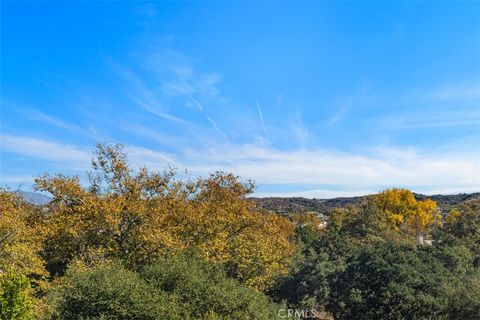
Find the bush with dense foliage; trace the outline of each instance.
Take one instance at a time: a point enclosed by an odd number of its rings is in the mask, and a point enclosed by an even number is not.
[[[139,275],[115,263],[107,264],[87,269],[69,270],[57,286],[51,289],[51,293],[55,307],[52,319],[145,319],[177,319],[181,318],[176,302],[168,296],[155,294],[147,283],[141,279]]]
[[[327,307],[337,319],[439,319],[444,313],[447,301],[445,296],[441,296],[441,285],[448,282],[448,272],[439,259],[437,259],[429,252],[406,246],[387,244],[388,245],[365,246],[350,258],[346,267],[331,284],[331,293]]]
[[[33,312],[33,298],[29,279],[10,270],[0,275],[0,320],[27,320],[34,319]]]
[[[227,277],[221,267],[205,261],[191,252],[162,259],[140,272],[130,271],[117,262],[105,262],[99,266],[88,268],[78,264],[74,265],[51,291],[51,300],[56,306],[51,319],[191,319],[274,319],[277,314],[278,306],[271,303],[265,295],[242,284],[238,281]]]
[[[14,270],[19,274],[32,277],[38,285],[45,278],[46,272],[44,265],[44,261],[41,255],[43,235],[44,234],[42,224],[41,212],[24,201],[17,193],[4,190],[0,190],[0,274],[5,273],[9,270]]]

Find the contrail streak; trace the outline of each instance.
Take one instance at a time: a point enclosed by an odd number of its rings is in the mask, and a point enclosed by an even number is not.
[[[229,138],[226,135],[217,125],[217,123],[205,112],[203,107],[201,103],[197,100],[192,98],[192,102],[197,106],[199,110],[206,118],[210,123],[214,129],[218,133],[227,141],[230,142]]]
[[[265,137],[266,135],[266,130],[264,122],[262,113],[261,111],[259,102],[257,98],[256,99],[256,104],[259,115],[259,117],[261,121],[262,126]]]

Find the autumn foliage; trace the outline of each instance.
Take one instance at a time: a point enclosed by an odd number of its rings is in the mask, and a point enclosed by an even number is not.
[[[192,247],[196,247],[205,259],[223,265],[229,274],[257,289],[266,289],[278,275],[286,272],[294,247],[290,240],[293,235],[293,227],[289,221],[275,215],[258,212],[246,196],[255,186],[250,182],[244,183],[233,175],[217,172],[207,177],[186,181],[176,179],[173,169],[166,169],[163,173],[149,172],[145,167],[136,172],[131,170],[121,146],[98,145],[92,164],[93,169],[89,174],[89,185],[83,186],[77,177],[56,176],[44,175],[36,180],[36,188],[53,196],[47,223],[48,227],[44,241],[45,256],[51,269],[61,273],[73,258],[91,259],[120,258],[133,268],[149,264],[161,257]]]
[[[260,209],[248,197],[255,185],[229,173],[217,172],[200,178],[181,177],[169,167],[160,172],[152,172],[145,167],[133,170],[121,145],[97,145],[87,182],[75,176],[45,174],[35,179],[35,190],[50,194],[52,201],[46,206],[36,206],[26,203],[18,193],[0,190],[0,320],[23,319],[274,319],[283,302],[290,308],[314,308],[339,319],[401,318],[402,313],[410,318],[427,319],[432,313],[449,319],[459,315],[465,319],[480,312],[480,302],[475,296],[466,303],[462,297],[468,292],[478,292],[480,221],[478,201],[468,202],[451,210],[442,218],[434,200],[418,200],[410,190],[392,188],[364,198],[360,204],[337,208],[320,216],[317,212],[293,213],[287,217]],[[436,241],[431,248],[417,241],[420,235]]]
[[[370,198],[372,202],[385,213],[387,222],[392,229],[399,230],[405,228],[418,234],[424,232],[427,227],[436,222],[439,222],[441,217],[438,211],[435,201],[428,199],[421,201],[416,200],[412,192],[406,189],[388,189]]]

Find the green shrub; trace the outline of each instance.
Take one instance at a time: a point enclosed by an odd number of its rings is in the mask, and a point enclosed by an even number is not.
[[[173,295],[159,294],[135,273],[126,269],[119,264],[109,264],[86,270],[69,270],[52,294],[56,299],[57,308],[52,318],[69,320],[82,319],[130,319],[134,320],[149,319],[183,319],[178,305]]]
[[[423,251],[411,247],[389,244],[373,247],[364,247],[349,260],[346,268],[331,285],[331,292],[327,309],[332,312],[336,319],[445,319],[448,312],[447,298],[442,292],[442,285],[449,281],[450,273],[436,257],[429,250]]]
[[[448,304],[447,311],[448,319],[476,320],[480,318],[480,273],[462,276],[455,279],[444,284],[442,294],[447,298]]]
[[[156,288],[177,296],[187,306],[192,319],[203,319],[207,318],[216,319],[273,319],[277,317],[278,306],[271,303],[266,296],[259,292],[247,287],[234,279],[228,278],[220,267],[209,263],[197,257],[192,253],[186,253],[169,259],[165,259],[145,269],[143,275],[147,282]]]
[[[26,277],[15,273],[15,272],[10,271],[0,276],[0,320],[22,320],[33,319],[32,307],[33,303],[32,297],[30,295],[30,283]]]
[[[249,319],[268,320],[276,318],[278,306],[270,302],[268,298],[261,293],[245,286],[236,280],[226,277],[223,269],[202,260],[192,253],[161,260],[139,273],[128,270],[119,263],[111,263],[91,268],[70,269],[50,293],[50,299],[56,306],[51,319],[66,319],[70,320],[91,319],[126,319],[139,320],[157,319],[161,320],[174,319]]]

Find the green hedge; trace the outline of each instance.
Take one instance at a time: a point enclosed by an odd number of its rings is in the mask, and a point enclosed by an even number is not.
[[[277,317],[278,305],[272,304],[266,296],[245,286],[237,281],[226,277],[222,269],[197,258],[194,254],[189,253],[178,256],[164,259],[140,272],[134,272],[115,262],[88,269],[69,270],[61,281],[50,294],[56,306],[51,319],[83,320],[88,319],[145,319],[247,319],[269,320]]]

